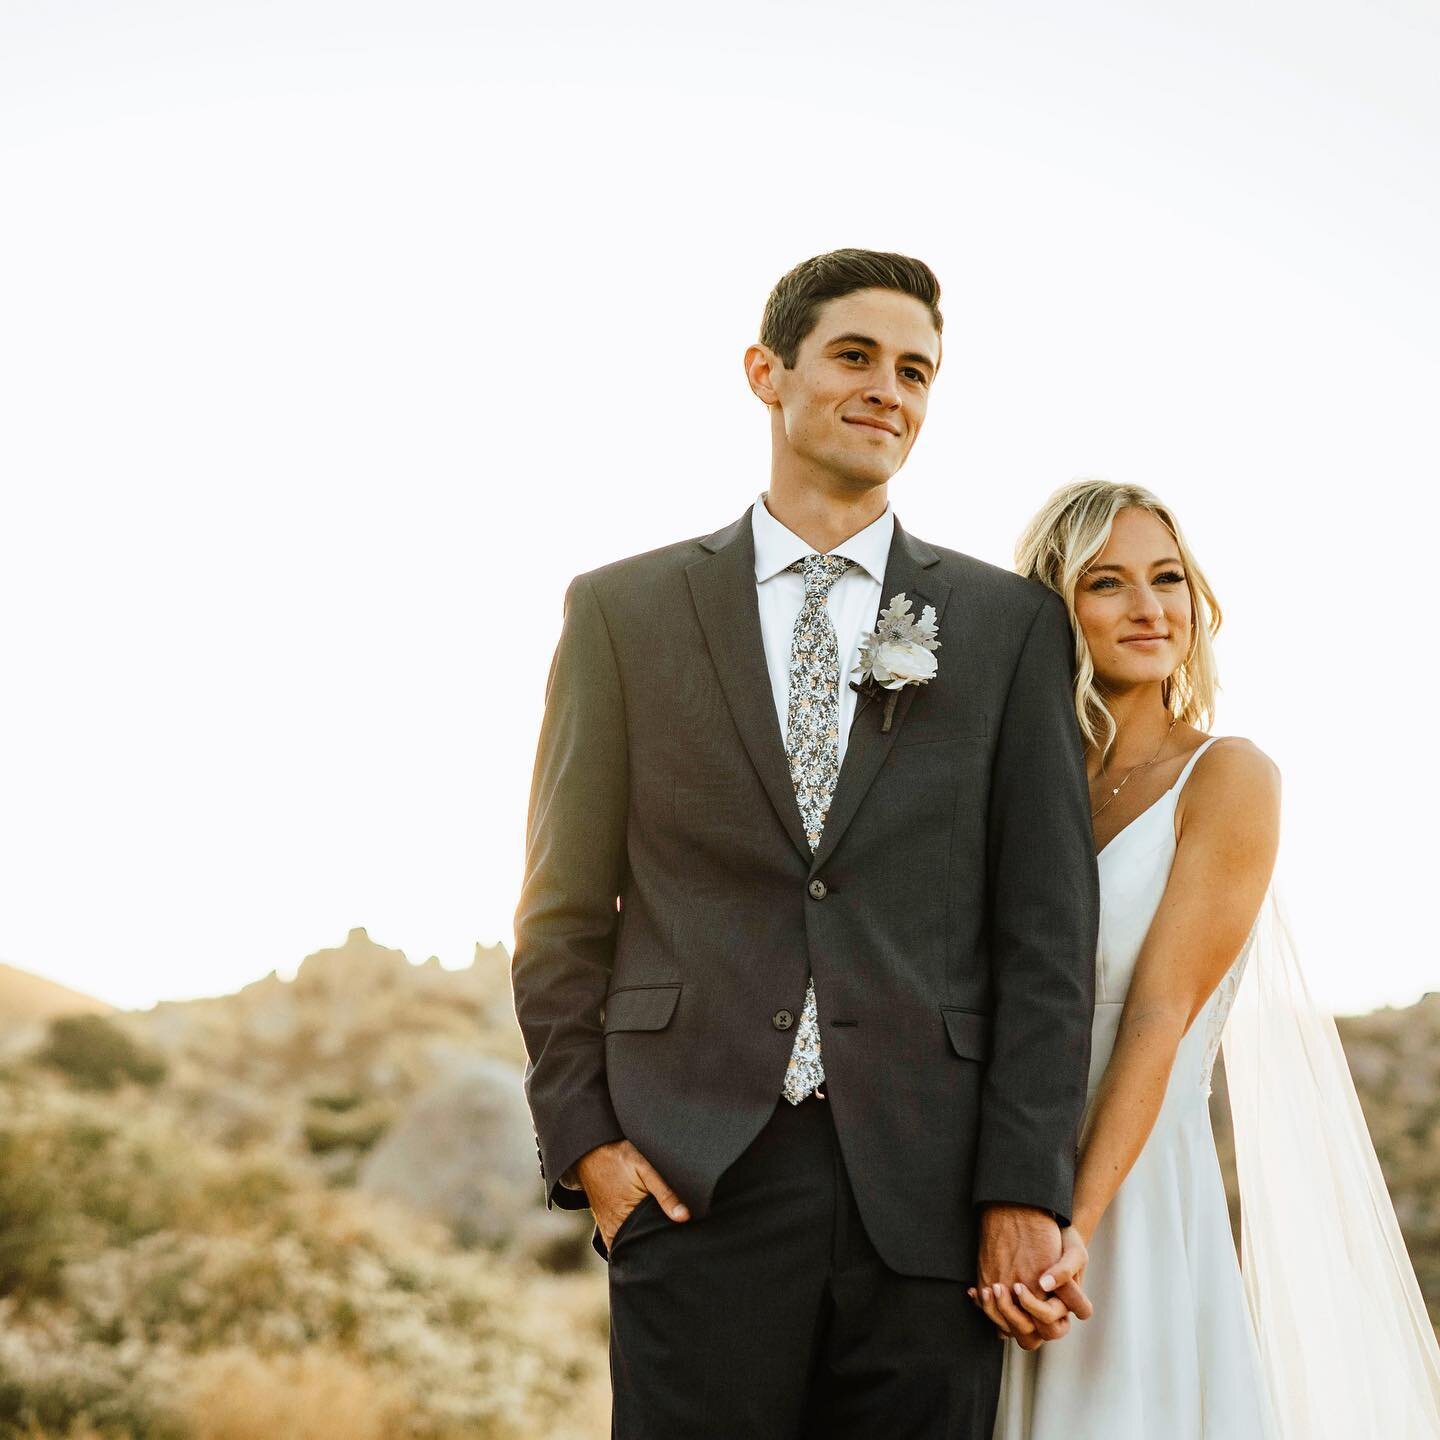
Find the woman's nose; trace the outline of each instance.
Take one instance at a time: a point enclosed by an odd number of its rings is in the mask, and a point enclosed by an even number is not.
[[[1132,592],[1132,603],[1131,612],[1132,618],[1150,621],[1157,620],[1163,615],[1163,608],[1159,597],[1153,589],[1146,585],[1142,584],[1136,586]]]

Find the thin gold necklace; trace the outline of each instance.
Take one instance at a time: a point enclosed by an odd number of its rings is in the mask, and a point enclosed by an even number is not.
[[[1142,769],[1146,769],[1155,763],[1167,743],[1179,719],[1178,715],[1172,721],[1153,756],[1148,760],[1131,768],[1117,786],[1113,787],[1110,797],[1097,809],[1092,811],[1092,820],[1098,816],[1118,795],[1133,774]],[[1101,779],[1105,779],[1105,766],[1102,760]]]

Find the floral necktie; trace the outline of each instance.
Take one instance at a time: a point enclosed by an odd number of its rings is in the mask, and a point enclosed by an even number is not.
[[[790,662],[786,749],[800,813],[812,853],[818,847],[839,771],[839,659],[837,637],[825,603],[830,589],[854,562],[844,557],[812,553],[786,567],[804,577],[805,597],[793,628]],[[785,1099],[797,1105],[824,1080],[813,975],[809,981],[782,1090]]]

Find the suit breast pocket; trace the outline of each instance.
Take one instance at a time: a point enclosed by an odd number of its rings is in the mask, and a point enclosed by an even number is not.
[[[930,725],[925,723],[915,724],[917,717],[912,714],[895,738],[891,753],[892,758],[898,751],[945,745],[983,749],[988,746],[989,736],[988,716],[980,715],[963,717],[953,725]]]

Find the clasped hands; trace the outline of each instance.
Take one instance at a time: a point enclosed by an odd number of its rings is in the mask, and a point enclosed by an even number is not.
[[[1005,1338],[1013,1338],[1022,1349],[1031,1350],[1068,1333],[1071,1316],[1084,1320],[1093,1315],[1093,1307],[1079,1284],[1089,1257],[1082,1235],[1073,1225],[1063,1231],[1046,1211],[1023,1205],[991,1204],[982,1213],[978,1284],[967,1292]]]

